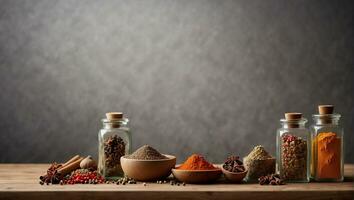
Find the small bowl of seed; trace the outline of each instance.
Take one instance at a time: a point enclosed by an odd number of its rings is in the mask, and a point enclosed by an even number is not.
[[[155,149],[147,145],[144,145],[133,153],[134,154],[124,156],[120,158],[122,168],[124,173],[127,177],[131,178],[137,181],[154,181],[163,179],[167,177],[171,174],[171,169],[175,166],[176,162],[176,157],[171,155],[163,154],[160,153]]]
[[[248,171],[245,168],[243,164],[243,163],[238,156],[231,156],[227,158],[227,159],[223,164],[221,168],[225,178],[231,182],[242,182],[242,181],[245,177],[246,176]]]

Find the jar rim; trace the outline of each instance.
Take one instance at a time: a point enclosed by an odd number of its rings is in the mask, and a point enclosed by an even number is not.
[[[295,123],[293,124],[301,123],[305,123],[309,121],[305,118],[296,119],[290,120],[288,120],[284,118],[279,120],[281,121],[279,122],[286,123]]]
[[[101,120],[103,123],[128,123],[129,121],[129,119],[127,118],[116,119],[112,120],[105,118]]]
[[[334,114],[314,114],[312,115],[313,119],[323,118],[338,119],[342,116],[341,115],[337,113],[332,113]]]

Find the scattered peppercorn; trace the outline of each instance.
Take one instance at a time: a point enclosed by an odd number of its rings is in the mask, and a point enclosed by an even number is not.
[[[122,177],[124,178],[120,178],[118,179],[116,184],[118,185],[123,184],[121,185],[130,184],[136,184],[137,183],[134,179],[127,177]]]
[[[171,180],[170,183],[170,185],[174,186],[172,185],[179,186],[182,184],[184,184],[183,187],[184,185],[185,187],[185,183],[182,183],[175,180]]]

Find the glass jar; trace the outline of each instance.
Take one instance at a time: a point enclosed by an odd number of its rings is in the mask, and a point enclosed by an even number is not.
[[[276,141],[277,149],[276,155],[277,159],[277,173],[279,173],[282,179],[287,182],[309,182],[310,172],[310,134],[309,130],[305,128],[305,124],[307,121],[307,119],[303,118],[301,113],[285,113],[285,119],[280,120],[282,127],[277,130],[277,137]]]
[[[131,133],[128,124],[129,120],[127,118],[123,118],[123,113],[117,112],[112,112],[110,113],[106,113],[106,119],[102,119],[103,127],[98,134],[99,147],[98,158],[98,167],[99,173],[107,179],[112,180],[117,179],[124,176],[124,174],[121,167],[120,160],[121,157],[130,153],[131,149]]]
[[[343,154],[344,150],[343,143],[343,130],[339,123],[340,115],[333,113],[334,107],[333,105],[318,105],[319,114],[314,114],[313,117],[314,123],[311,127],[312,147],[311,177],[316,181],[333,181],[331,182],[343,181],[344,177],[343,175],[344,169],[343,170],[344,163]]]

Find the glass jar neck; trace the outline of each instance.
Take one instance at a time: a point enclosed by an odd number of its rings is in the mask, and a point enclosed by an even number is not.
[[[305,128],[305,125],[307,121],[307,119],[303,118],[302,118],[298,120],[291,120],[281,119],[280,122],[281,122],[282,128]]]
[[[313,119],[316,125],[337,125],[339,124],[339,120],[341,116],[338,114],[330,114],[322,115],[316,114],[318,115],[313,115]]]
[[[102,119],[103,127],[105,129],[111,129],[118,128],[126,126],[129,120],[126,118],[125,118],[118,120],[114,120]]]

